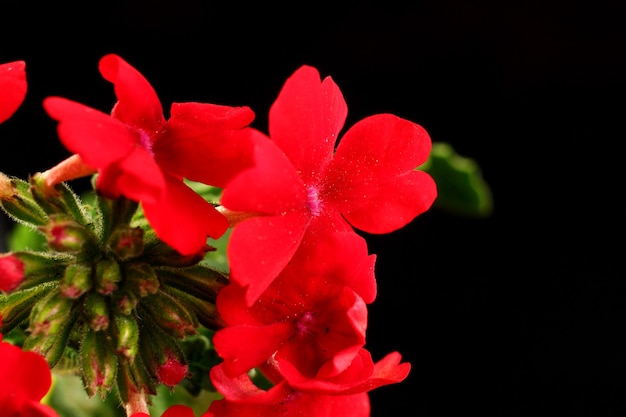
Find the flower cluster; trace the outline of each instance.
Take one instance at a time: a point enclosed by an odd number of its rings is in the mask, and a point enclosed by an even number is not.
[[[378,114],[362,119],[343,132],[348,110],[342,94],[331,77],[322,78],[314,67],[303,65],[288,78],[270,110],[267,135],[251,126],[256,115],[251,108],[201,103],[173,103],[166,118],[158,95],[141,73],[116,54],[108,54],[99,61],[101,77],[113,84],[117,100],[109,114],[61,97],[46,97],[42,107],[57,124],[59,139],[72,155],[53,167],[23,180],[0,173],[0,206],[14,221],[26,225],[46,239],[42,250],[16,250],[0,255],[0,310],[2,334],[22,333],[22,343],[2,343],[0,355],[0,405],[25,416],[55,416],[54,411],[39,402],[49,388],[50,376],[40,364],[69,369],[81,377],[87,394],[105,397],[114,390],[129,417],[145,417],[158,385],[173,387],[197,376],[198,369],[190,369],[188,337],[207,334],[217,361],[204,363],[210,386],[220,397],[210,403],[202,417],[253,416],[370,416],[369,391],[405,380],[411,368],[395,351],[376,362],[365,347],[369,305],[376,299],[375,254],[370,254],[366,241],[357,231],[380,234],[400,229],[431,207],[438,193],[432,176],[419,168],[428,158],[433,144],[422,126],[391,114]],[[13,115],[26,95],[25,63],[20,61],[0,66],[0,123]],[[13,391],[4,388],[25,355],[35,357],[27,367],[43,377],[34,385],[19,381]],[[205,261],[207,255],[217,250],[212,241],[227,237],[227,267],[220,269]],[[94,192],[90,197],[76,195],[66,183],[81,177],[92,177]],[[194,417],[190,407],[173,404],[162,417]]]

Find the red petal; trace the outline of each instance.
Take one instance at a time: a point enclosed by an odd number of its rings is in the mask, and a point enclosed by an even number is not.
[[[231,272],[231,280],[239,285],[247,288],[247,304],[251,306],[285,267],[299,246],[309,218],[307,211],[293,211],[283,216],[259,217],[246,220],[236,226],[231,233],[228,250]]]
[[[328,77],[321,83],[319,73],[315,68],[308,66],[302,66],[286,81],[276,100],[271,107],[269,114],[269,133],[271,138],[284,152],[300,173],[302,179],[307,184],[315,182],[321,171],[331,159],[339,133],[343,126],[347,115],[347,106],[339,89],[332,79]]]
[[[244,325],[224,328],[215,333],[213,342],[220,357],[224,359],[224,373],[230,377],[236,377],[258,366],[269,359],[276,351],[295,331],[291,322],[284,322],[265,326],[248,326]]]
[[[254,143],[254,167],[241,173],[230,182],[225,189],[221,201],[223,206],[231,210],[258,214],[282,214],[294,210],[300,210],[307,207],[307,195],[304,185],[298,175],[297,171],[281,150],[268,138],[260,132],[250,129],[250,138]]]
[[[0,65],[0,124],[10,118],[24,101],[27,90],[27,85],[25,69],[25,61],[15,61]]]
[[[110,54],[102,57],[99,63],[99,69],[103,77],[114,84],[115,93],[118,100],[114,107],[112,114],[115,118],[135,128],[143,130],[151,135],[159,131],[165,122],[162,106],[156,93],[144,76],[120,57],[114,54]]]
[[[195,415],[193,409],[187,406],[183,405],[172,405],[163,413],[161,417],[194,417]]]
[[[49,97],[44,100],[43,104],[45,109],[51,117],[59,122],[58,131],[60,139],[66,148],[72,153],[79,154],[86,164],[95,168],[102,168],[122,158],[131,152],[136,142],[135,133],[121,122],[104,113],[78,103],[60,97]]]
[[[204,248],[208,237],[218,238],[228,229],[228,220],[209,203],[181,181],[168,176],[166,177],[167,189],[162,198],[154,204],[150,203],[142,204],[146,216],[159,238],[182,254],[187,255],[195,254]]]
[[[18,347],[5,342],[0,342],[0,382],[0,396],[10,395],[25,401],[34,401],[38,402],[46,395],[50,388],[51,384],[51,374],[47,363],[41,355],[30,351],[23,351]]]
[[[107,196],[111,198],[115,198],[123,195],[134,201],[141,202],[147,204],[154,204],[158,202],[166,191],[166,182],[163,174],[151,155],[144,149],[140,147],[135,147],[131,153],[117,163],[109,165],[101,170],[100,174],[97,179],[96,187]]]
[[[254,113],[247,107],[232,107],[194,103],[181,103],[172,105],[172,115],[166,124],[163,134],[159,136],[153,147],[155,157],[162,168],[176,175],[196,181],[224,188],[227,181],[242,170],[252,166],[252,154],[253,146],[247,134],[240,130],[254,119]]]
[[[413,174],[413,170],[428,158],[431,147],[431,141],[425,130],[416,124],[389,114],[381,114],[366,118],[354,125],[341,140],[340,144],[327,172],[327,186],[322,192],[324,200],[338,210],[358,222],[353,226],[370,233],[385,233],[398,229],[430,207],[436,195],[434,183],[425,173]]]

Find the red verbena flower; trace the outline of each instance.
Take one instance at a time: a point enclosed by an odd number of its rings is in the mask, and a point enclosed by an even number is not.
[[[323,385],[318,381],[314,385],[295,388],[285,381],[280,381],[266,391],[254,385],[248,373],[234,378],[228,377],[224,371],[222,364],[213,367],[210,372],[211,380],[220,393],[224,395],[223,399],[212,402],[205,417],[229,417],[235,415],[239,417],[275,416],[324,417],[344,416],[351,417],[367,417],[370,413],[370,406],[368,392],[381,386],[400,382],[406,378],[410,369],[410,363],[400,363],[401,357],[397,352],[392,352],[374,365],[371,374],[359,381],[343,385],[340,383]]]
[[[249,107],[235,107],[193,102],[172,104],[169,119],[165,118],[161,104],[152,86],[138,71],[117,55],[109,54],[100,59],[99,70],[105,79],[113,83],[117,100],[110,115],[61,97],[49,97],[44,100],[44,106],[49,115],[58,122],[58,133],[61,141],[75,156],[59,170],[47,173],[55,183],[97,172],[96,188],[104,195],[111,198],[123,196],[141,203],[146,217],[160,238],[184,255],[200,252],[205,246],[207,237],[218,238],[227,230],[228,222],[214,207],[184,183],[186,179],[222,188],[237,172],[252,165],[251,146],[239,131],[253,120],[254,114]]]
[[[287,80],[269,112],[269,137],[250,127],[249,133],[255,144],[255,166],[235,177],[222,196],[223,207],[228,211],[249,213],[255,215],[237,224],[232,232],[228,250],[232,279],[247,288],[248,304],[253,303],[290,260],[300,245],[308,240],[316,241],[329,232],[359,229],[369,233],[386,233],[400,228],[431,207],[436,195],[436,187],[432,177],[416,168],[427,160],[431,149],[431,138],[421,126],[391,114],[377,114],[361,120],[347,130],[336,146],[347,115],[347,106],[338,87],[329,76],[321,81],[317,69],[303,65]]]
[[[52,380],[50,369],[45,359],[37,353],[23,350],[17,346],[2,341],[2,335],[0,332],[0,408],[3,416],[36,417],[58,417],[57,413],[50,407],[40,402],[50,389]],[[0,329],[2,325],[2,319],[0,315]]]
[[[311,378],[327,378],[345,371],[365,343],[365,333],[367,325],[367,302],[373,301],[375,293],[374,265],[375,255],[368,255],[366,241],[355,233],[336,233],[310,250],[298,252],[289,264],[252,306],[248,307],[245,300],[245,290],[234,282],[221,290],[217,299],[217,306],[226,327],[216,332],[213,339],[217,352],[224,360],[224,371],[233,378],[273,358],[281,372],[283,367]]]
[[[0,124],[10,118],[24,101],[27,90],[27,85],[25,67],[25,61],[15,61],[7,63],[0,64]]]

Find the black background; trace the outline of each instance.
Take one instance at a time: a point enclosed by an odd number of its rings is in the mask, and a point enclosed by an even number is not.
[[[250,105],[257,115],[254,125],[264,131],[270,106],[286,78],[303,63],[314,66],[337,82],[350,108],[346,128],[365,116],[389,111],[425,126],[434,141],[451,143],[460,154],[475,159],[494,194],[494,213],[486,219],[462,218],[434,208],[401,230],[384,236],[366,236],[377,259],[379,296],[371,307],[367,346],[376,360],[396,349],[413,367],[407,381],[371,392],[373,416],[450,416],[466,413],[494,416],[617,416],[626,413],[626,345],[623,341],[626,295],[620,255],[623,244],[619,219],[622,185],[617,180],[622,160],[625,78],[625,3],[620,1],[463,1],[459,0],[264,4],[228,4],[201,0],[156,1],[143,0],[66,6],[61,3],[3,5],[0,14],[0,63],[23,58],[27,63],[29,90],[24,106],[0,128],[0,171],[21,177],[48,168],[68,155],[56,139],[55,126],[40,107],[43,97],[57,94],[108,112],[114,100],[112,88],[96,71],[100,56],[116,52],[143,73],[157,91],[166,109],[172,101],[201,101],[232,105]]]

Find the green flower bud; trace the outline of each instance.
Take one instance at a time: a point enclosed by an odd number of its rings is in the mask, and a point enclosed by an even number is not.
[[[48,252],[22,251],[15,251],[10,254],[20,260],[23,266],[24,279],[19,287],[20,290],[33,287],[46,282],[58,281],[65,272],[65,268],[69,261],[69,257],[64,254],[55,254]]]
[[[127,315],[131,314],[134,310],[138,302],[138,296],[131,290],[125,286],[115,291],[111,296],[112,300],[112,304],[114,312],[122,314]]]
[[[82,224],[90,224],[90,217],[86,209],[80,202],[79,198],[70,188],[66,183],[60,183],[50,187],[45,184],[45,179],[43,173],[37,173],[30,177],[30,192],[35,200],[43,210],[50,215],[57,214],[62,214],[69,217]]]
[[[171,286],[183,291],[203,300],[215,302],[218,292],[229,283],[227,276],[221,272],[215,270],[205,265],[196,265],[190,267],[182,268],[160,267],[156,268],[157,273],[165,285]]]
[[[152,240],[145,244],[145,248],[144,253],[140,259],[153,266],[161,266],[184,267],[194,265],[201,261],[209,249],[208,245],[197,253],[190,255],[182,255],[171,247],[159,240]]]
[[[142,322],[142,336],[140,342],[140,348],[141,356],[149,372],[161,383],[171,387],[178,384],[186,375],[188,371],[187,361],[176,337],[166,332],[155,323],[151,322]]]
[[[110,320],[109,315],[109,309],[108,300],[102,294],[95,292],[91,292],[85,297],[84,312],[88,320],[87,323],[92,330],[96,332],[108,329]]]
[[[160,290],[153,294],[141,299],[138,305],[144,311],[148,314],[148,316],[164,330],[173,336],[181,339],[188,335],[196,334],[199,323],[195,315],[185,306],[178,300],[169,294]]]
[[[77,322],[78,313],[78,309],[73,309],[63,322],[60,325],[57,331],[53,334],[31,334],[24,340],[23,349],[32,351],[41,354],[46,360],[51,368],[55,366],[63,358],[68,346],[69,341],[74,327]]]
[[[32,226],[44,226],[48,221],[48,217],[46,213],[35,200],[30,192],[30,187],[29,183],[18,178],[14,177],[8,177],[0,172],[0,206],[7,214],[12,219],[20,223],[28,224]]]
[[[83,335],[80,348],[81,374],[84,386],[89,397],[93,397],[97,392],[104,401],[104,399],[115,383],[118,369],[118,360],[104,332],[98,332],[88,328],[84,328],[82,333]]]
[[[61,294],[58,288],[52,290],[43,298],[36,303],[30,313],[30,324],[29,329],[32,335],[36,335],[50,336],[55,334],[61,329],[61,325],[66,321],[74,304],[74,300],[68,298]]]
[[[103,295],[109,295],[118,288],[118,282],[121,282],[122,277],[120,265],[116,261],[106,258],[97,262],[96,267],[95,282],[96,280],[96,290]]]
[[[144,247],[144,243],[143,239],[144,235],[144,231],[139,227],[129,228],[131,227],[118,227],[113,232],[109,240],[108,246],[113,250],[118,258],[122,260],[126,260],[134,258],[142,254]]]
[[[56,284],[52,283],[45,283],[26,289],[21,289],[6,295],[0,294],[0,301],[1,333],[6,334],[22,323],[27,320],[35,304],[49,293],[56,288]]]
[[[86,292],[90,290],[93,284],[92,274],[93,270],[91,264],[75,263],[67,266],[64,274],[60,281],[60,291],[65,297],[73,299],[78,298]]]
[[[93,246],[93,240],[92,233],[85,226],[70,218],[61,214],[55,214],[50,216],[49,222],[45,225],[38,228],[44,235],[51,250],[59,252],[76,252],[83,251],[90,246]]]
[[[116,353],[132,363],[139,349],[139,326],[135,317],[131,315],[116,315],[114,321],[114,336],[113,340],[115,341]]]
[[[158,290],[160,283],[156,273],[152,267],[145,263],[133,263],[125,265],[124,271],[126,276],[127,284],[128,288],[135,292],[140,297],[145,297],[148,295],[153,294]]]

